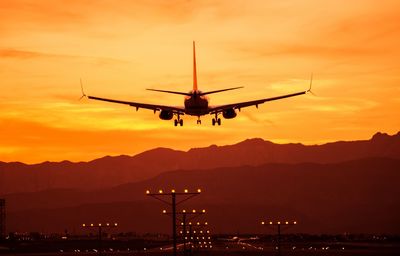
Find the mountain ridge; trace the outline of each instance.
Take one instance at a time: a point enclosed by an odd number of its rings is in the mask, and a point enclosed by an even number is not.
[[[300,143],[278,144],[258,138],[248,139],[232,145],[219,146],[213,145],[202,148],[193,148],[187,151],[183,151],[160,147],[146,151],[133,156],[124,155],[116,156],[107,156],[86,162],[72,162],[68,161],[56,162],[46,162],[30,165],[17,162],[5,163],[0,161],[0,194],[35,191],[54,188],[66,188],[97,189],[107,187],[111,187],[129,182],[144,180],[164,172],[174,170],[210,169],[219,167],[250,166],[256,166],[268,163],[298,163],[302,162],[331,163],[370,157],[377,157],[400,158],[400,131],[396,134],[390,135],[383,133],[377,133],[369,140],[332,142],[320,145],[304,145]]]

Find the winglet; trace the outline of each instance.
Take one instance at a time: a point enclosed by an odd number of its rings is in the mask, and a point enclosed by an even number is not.
[[[80,100],[83,98],[87,97],[87,96],[84,91],[83,86],[82,79],[80,78],[81,91],[82,95],[79,99]]]
[[[312,85],[313,77],[313,73],[311,73],[311,76],[309,88],[309,89],[305,92],[310,93],[315,96],[315,95],[312,91]]]

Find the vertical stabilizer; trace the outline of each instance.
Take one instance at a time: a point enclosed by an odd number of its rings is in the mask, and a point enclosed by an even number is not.
[[[196,60],[195,45],[195,41],[193,41],[193,91],[197,91],[198,90],[197,83],[197,77]]]

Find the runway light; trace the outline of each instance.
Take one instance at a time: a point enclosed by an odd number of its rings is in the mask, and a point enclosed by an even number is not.
[[[184,193],[188,193],[188,189],[184,189]]]
[[[197,225],[200,225],[200,222],[197,222]]]
[[[85,225],[87,224],[82,224],[83,227],[87,226]]]
[[[150,190],[146,190],[146,194],[150,194]]]
[[[192,222],[189,222],[189,225],[192,225]]]
[[[287,221],[284,223],[287,225],[290,223]]]
[[[207,211],[204,209],[203,208],[202,213],[205,213]]]
[[[175,193],[175,189],[173,189],[172,188],[171,193]]]
[[[118,223],[114,223],[114,226],[118,226]]]
[[[159,192],[161,195],[163,192],[163,190],[160,189]]]
[[[191,211],[194,213],[196,213],[196,210],[194,209]]]
[[[103,225],[100,223],[97,225],[100,227]]]
[[[271,221],[268,223],[271,225],[274,223]]]
[[[265,222],[263,221],[260,223],[263,225],[265,225]]]
[[[184,210],[182,210],[183,213],[187,213],[186,212],[185,208]]]
[[[184,222],[181,222],[182,227],[184,224]]]
[[[295,221],[292,223],[295,225],[298,223]]]
[[[110,224],[108,223],[105,224],[108,226],[110,226]]]
[[[163,212],[164,214],[168,212],[164,209],[162,212]]]
[[[90,224],[91,227],[95,226],[93,225],[95,224]]]
[[[197,192],[200,193],[201,193],[201,189],[197,189]]]
[[[276,223],[279,225],[282,223],[279,221]]]

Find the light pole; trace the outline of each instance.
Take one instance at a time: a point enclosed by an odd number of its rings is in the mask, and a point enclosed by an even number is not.
[[[183,238],[184,254],[185,256],[186,254],[186,241],[185,237],[186,233],[186,222],[194,219],[201,215],[205,214],[206,212],[206,210],[204,209],[200,210],[196,210],[194,209],[190,211],[184,209],[180,212],[176,212],[176,215],[180,215],[183,217],[179,220],[181,221],[181,225],[180,225],[183,229],[183,234],[184,234]],[[166,211],[168,210],[163,210],[163,214],[172,214],[169,212]]]
[[[265,226],[270,227],[273,229],[276,227],[277,227],[277,240],[278,256],[282,255],[281,254],[281,225],[285,227],[289,228],[290,226],[297,225],[297,221],[266,221],[262,221],[261,224]]]
[[[171,206],[172,210],[171,215],[172,213],[172,224],[173,246],[173,255],[176,256],[177,254],[177,244],[176,223],[176,206],[200,194],[202,189],[198,189],[194,192],[189,192],[188,188],[187,190],[185,188],[183,192],[176,192],[175,189],[172,189],[171,192],[164,193],[164,191],[160,189],[157,193],[151,193],[150,190],[147,190],[146,193],[147,196],[150,196],[170,206]],[[168,201],[163,198],[166,197],[170,197],[172,201]],[[183,198],[179,201],[177,201],[177,196]]]
[[[83,226],[81,227],[86,228],[97,228],[98,230],[98,235],[99,247],[98,254],[101,255],[102,245],[102,229],[105,228],[113,228],[118,226],[118,223],[111,223],[113,224],[107,223],[104,224],[100,223],[96,224],[90,223],[92,224],[85,224],[85,223],[81,225]]]

